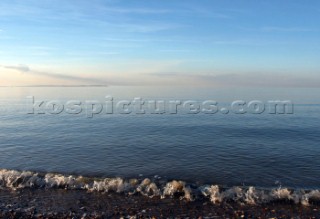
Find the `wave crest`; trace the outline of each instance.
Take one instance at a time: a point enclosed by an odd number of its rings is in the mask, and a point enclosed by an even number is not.
[[[254,187],[243,187],[237,186],[230,188],[221,188],[217,185],[204,185],[197,187],[189,185],[186,182],[175,180],[160,184],[148,178],[141,180],[137,179],[109,178],[91,178],[79,176],[68,175],[49,173],[44,174],[28,171],[21,171],[0,169],[0,188],[8,188],[13,190],[27,188],[48,188],[77,189],[86,190],[92,192],[110,192],[125,193],[129,195],[138,194],[151,198],[156,197],[164,198],[177,196],[181,199],[192,201],[206,197],[214,204],[230,201],[252,205],[265,203],[282,200],[294,202],[295,204],[310,205],[311,201],[320,201],[320,190],[315,190],[306,191],[304,190],[294,190],[280,187],[269,190],[263,189],[258,189]]]

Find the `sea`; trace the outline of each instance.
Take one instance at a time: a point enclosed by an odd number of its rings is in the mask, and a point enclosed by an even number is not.
[[[244,194],[253,189],[257,191],[273,191],[273,195],[294,197],[297,190],[319,195],[320,181],[320,88],[245,88],[227,88],[167,86],[158,87],[136,86],[112,86],[108,87],[86,86],[39,86],[37,87],[0,87],[0,187],[18,187],[65,186],[85,189],[107,190],[118,186],[115,190],[123,193],[128,187],[140,190],[143,183],[153,188],[152,194],[168,194],[168,186],[177,190],[181,187],[189,188],[189,192],[197,189],[204,194],[213,194],[215,188],[227,189],[241,188]],[[292,108],[274,113],[270,108],[271,101],[287,101]],[[161,112],[151,111],[150,106],[154,103],[167,104]],[[194,107],[199,111],[185,110]],[[138,100],[145,103],[133,105]],[[78,177],[90,179],[85,182]],[[248,110],[240,112],[239,107]],[[260,110],[264,104],[266,110]],[[218,109],[213,112],[208,109]]]

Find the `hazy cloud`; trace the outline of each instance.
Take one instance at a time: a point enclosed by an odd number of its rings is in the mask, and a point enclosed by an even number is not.
[[[131,32],[138,32],[142,33],[155,32],[173,29],[182,28],[180,27],[185,27],[184,25],[167,23],[154,23],[152,24],[130,24],[123,24],[117,25],[118,28],[122,28],[124,31]]]
[[[156,72],[152,73],[144,73],[144,75],[147,75],[161,77],[175,77],[179,76],[183,77],[181,76],[187,76],[185,75],[180,74],[182,73],[170,72]]]
[[[147,75],[162,78],[170,78],[179,81],[185,80],[190,81],[194,83],[206,85],[223,86],[237,86],[260,87],[320,87],[320,77],[312,76],[297,76],[288,74],[262,73],[232,74],[234,73],[226,74],[185,74],[179,73],[170,72],[166,73],[151,73]]]
[[[129,14],[131,13],[136,14],[161,14],[172,13],[173,11],[166,9],[160,9],[142,8],[126,8],[108,7],[104,7],[102,10],[106,12],[120,13]]]
[[[136,43],[143,42],[141,43],[152,42],[150,43],[157,42],[166,42],[171,43],[169,42],[190,43],[201,43],[201,40],[192,40],[184,38],[153,38],[147,37],[149,38],[102,38],[101,40],[105,41],[116,42],[132,42]]]
[[[107,84],[106,81],[96,78],[89,78],[77,76],[63,74],[48,72],[40,71],[29,68],[30,67],[26,65],[10,66],[1,66],[0,64],[0,68],[1,67],[8,69],[12,69],[18,71],[22,73],[36,75],[59,79],[73,81],[84,83],[94,83],[100,85],[105,85]]]
[[[266,32],[314,32],[318,30],[315,29],[299,27],[263,27],[262,26],[261,31]]]
[[[11,69],[16,70],[23,73],[31,71],[30,70],[30,68],[28,66],[24,65],[20,65],[16,66],[0,66],[1,67],[8,69]]]
[[[198,74],[192,73],[170,72],[157,72],[136,74],[129,78],[123,77],[118,77],[114,76],[107,79],[105,78],[91,78],[50,72],[35,70],[26,65],[19,65],[15,66],[0,66],[3,68],[15,70],[24,74],[43,76],[50,78],[60,79],[68,81],[77,82],[81,85],[86,85],[88,84],[97,86],[116,85],[122,86],[137,85],[169,85],[173,86],[178,85],[196,85],[234,87],[238,87],[242,86],[249,87],[320,87],[320,76],[312,75],[297,75],[279,72],[268,72],[260,73],[262,72],[240,73],[226,73],[222,74],[216,73]]]
[[[320,87],[320,78],[296,76],[288,74],[278,74],[272,73],[268,74],[264,73],[251,73],[246,74],[228,74],[213,76],[207,75],[201,76],[204,80],[208,81],[212,81],[219,84],[226,86],[230,85],[235,86],[268,87]]]
[[[163,52],[174,53],[187,53],[192,51],[190,50],[176,49],[162,49],[164,50],[159,50],[159,52]]]

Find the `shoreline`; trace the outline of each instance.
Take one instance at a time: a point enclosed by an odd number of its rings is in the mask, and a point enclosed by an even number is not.
[[[182,200],[177,196],[170,198],[166,198],[162,199],[158,197],[149,198],[140,194],[130,195],[112,192],[107,193],[95,192],[90,192],[82,190],[51,189],[39,188],[38,189],[28,188],[14,190],[3,187],[0,191],[0,218],[122,218],[223,218],[315,218],[320,218],[320,203],[316,202],[308,206],[304,206],[300,204],[295,204],[291,201],[287,200],[279,200],[265,204],[251,205],[246,205],[235,202],[224,202],[217,204],[213,204],[207,197],[202,200],[188,201],[184,199]]]

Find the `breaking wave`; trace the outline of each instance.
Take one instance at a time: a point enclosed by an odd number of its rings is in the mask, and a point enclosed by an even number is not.
[[[74,190],[86,190],[90,192],[111,192],[124,193],[129,195],[140,194],[151,198],[156,197],[164,198],[175,197],[189,201],[201,200],[209,198],[213,204],[217,204],[230,201],[251,205],[267,203],[277,201],[289,201],[297,204],[310,205],[311,203],[320,201],[320,190],[296,190],[280,187],[272,189],[258,189],[254,187],[249,187],[237,186],[230,188],[222,188],[217,185],[207,185],[197,186],[193,184],[189,184],[183,181],[174,180],[170,181],[162,181],[156,178],[152,180],[147,178],[143,179],[105,178],[92,178],[79,176],[48,173],[40,173],[28,171],[21,171],[0,169],[0,189],[9,188],[13,190],[27,188],[58,188]]]

